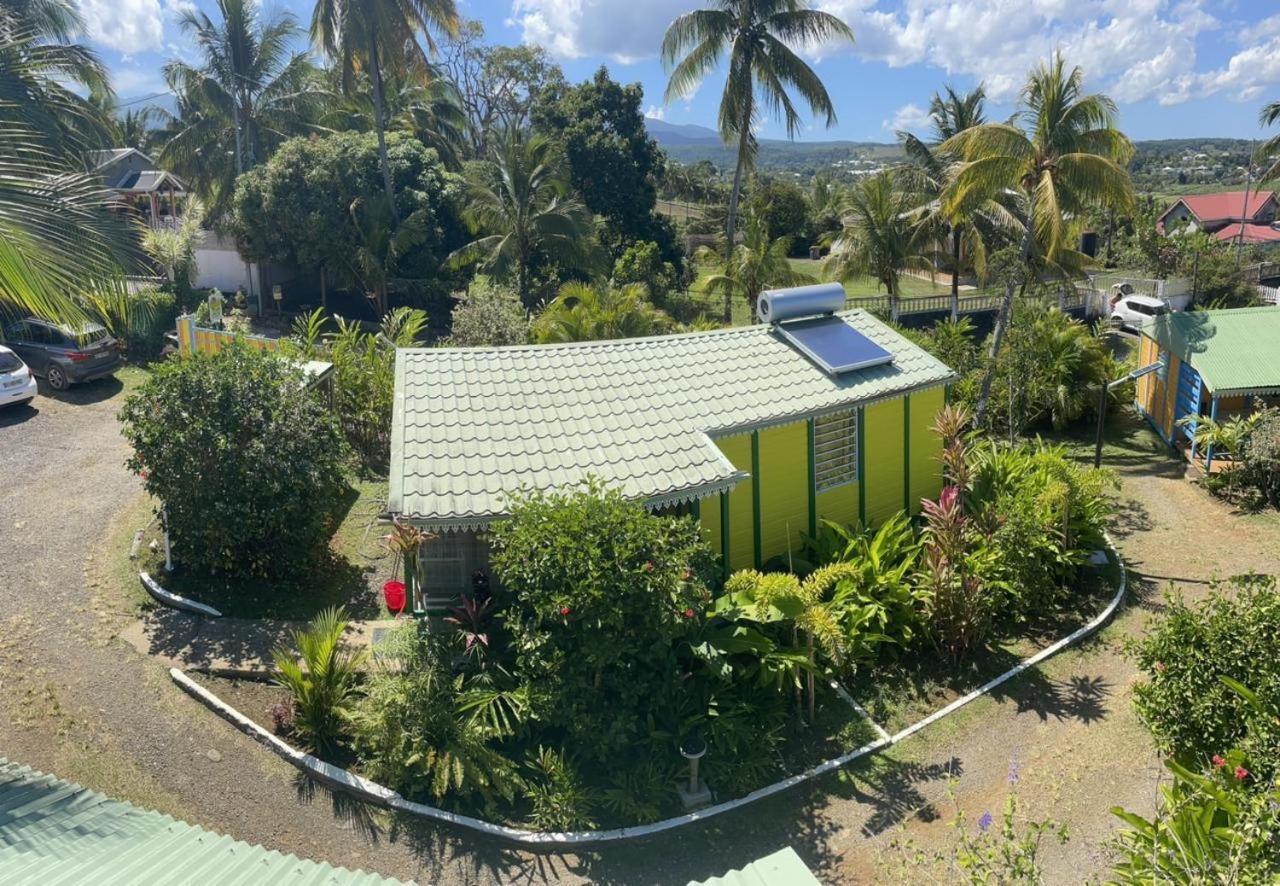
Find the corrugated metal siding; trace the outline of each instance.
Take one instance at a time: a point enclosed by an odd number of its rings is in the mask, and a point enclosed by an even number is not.
[[[910,490],[909,497],[912,515],[919,513],[921,499],[936,499],[942,486],[941,437],[931,428],[944,404],[945,394],[941,388],[912,394],[910,402]]]
[[[810,488],[808,473],[808,435],[806,421],[760,431],[760,462],[762,559],[766,561],[775,556],[800,555],[802,539],[801,533],[807,531]]]
[[[866,452],[864,459],[866,491],[866,517],[869,525],[878,525],[904,508],[904,428],[903,399],[897,398],[870,406],[865,409],[865,426],[863,435]]]
[[[753,478],[747,478],[738,483],[729,494],[729,542],[730,548],[728,562],[732,570],[749,569],[754,567],[753,504]],[[741,434],[714,441],[721,451],[740,471],[751,472],[751,434]]]
[[[211,886],[226,884],[267,884],[289,886],[304,884],[393,884],[399,881],[316,862],[241,842],[105,796],[0,758],[0,883],[51,886],[63,884],[127,884]]]

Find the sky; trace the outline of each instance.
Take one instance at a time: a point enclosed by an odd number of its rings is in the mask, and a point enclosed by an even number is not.
[[[989,117],[1000,118],[1011,112],[1028,69],[1058,48],[1085,72],[1087,89],[1109,94],[1119,106],[1121,128],[1133,139],[1266,136],[1256,120],[1262,104],[1280,99],[1280,2],[1271,0],[812,0],[812,4],[842,18],[853,29],[855,44],[815,46],[804,50],[832,95],[838,119],[831,129],[807,118],[803,140],[893,141],[895,130],[928,132],[924,111],[933,92],[947,83],[964,90],[983,82],[989,96]],[[491,42],[540,44],[557,59],[572,82],[588,78],[603,63],[617,80],[643,84],[647,114],[675,123],[713,125],[724,74],[713,75],[691,96],[663,102],[667,77],[657,52],[667,25],[678,15],[702,4],[697,0],[458,0],[460,15],[481,21]],[[142,99],[164,89],[161,67],[169,57],[193,58],[192,44],[175,23],[181,8],[215,9],[215,0],[78,0],[87,23],[87,38],[114,72],[116,89],[122,103]],[[313,6],[308,0],[263,0],[265,13],[291,12],[305,28]],[[786,137],[781,123],[764,121],[761,137]]]

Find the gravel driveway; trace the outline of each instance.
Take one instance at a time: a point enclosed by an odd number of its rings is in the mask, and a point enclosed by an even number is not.
[[[689,829],[649,840],[568,855],[535,855],[416,821],[393,820],[299,784],[292,769],[179,693],[160,665],[141,656],[116,636],[128,619],[113,596],[94,587],[103,538],[120,512],[138,501],[140,486],[121,466],[128,451],[114,417],[124,395],[120,383],[104,382],[74,390],[67,400],[36,399],[36,409],[0,412],[0,715],[0,755],[252,842],[351,867],[434,883],[545,882],[678,883],[715,874],[791,844],[824,881],[864,882],[883,878],[875,859],[891,838],[904,831],[927,846],[947,840],[948,776],[970,820],[1003,800],[1010,759],[1019,760],[1026,811],[1070,821],[1072,842],[1049,853],[1053,882],[1075,882],[1106,864],[1097,847],[1115,825],[1105,809],[1118,802],[1137,809],[1152,799],[1159,766],[1129,708],[1128,687],[1136,675],[1116,647],[1123,636],[1141,629],[1168,577],[1193,582],[1250,567],[1279,571],[1280,520],[1239,520],[1178,477],[1177,465],[1154,454],[1140,454],[1123,467],[1127,495],[1135,501],[1124,513],[1121,546],[1136,571],[1138,602],[1085,651],[1065,654],[995,699],[981,701],[852,774],[844,773]],[[1214,562],[1212,551],[1229,551],[1230,563]]]

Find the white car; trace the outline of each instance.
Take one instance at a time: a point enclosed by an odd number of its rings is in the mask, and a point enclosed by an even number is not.
[[[1112,298],[1110,320],[1111,325],[1116,328],[1126,328],[1137,330],[1154,317],[1170,313],[1171,309],[1167,303],[1155,297],[1131,294],[1120,294]]]
[[[0,345],[0,406],[18,405],[30,403],[37,393],[37,383],[29,368],[12,350]]]

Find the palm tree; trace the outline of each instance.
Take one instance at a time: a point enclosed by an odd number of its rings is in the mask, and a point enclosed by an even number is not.
[[[385,119],[388,129],[406,132],[428,147],[435,149],[447,167],[456,170],[460,168],[466,136],[467,118],[461,106],[461,98],[455,85],[446,79],[432,75],[423,80],[411,80],[400,77],[384,78]],[[324,113],[320,120],[324,126],[339,131],[369,132],[375,128],[372,88],[367,76],[359,75],[353,89]]]
[[[299,31],[293,16],[281,14],[262,20],[255,0],[217,0],[218,22],[194,8],[186,8],[177,19],[182,30],[193,35],[201,57],[198,66],[176,58],[165,65],[164,75],[177,98],[178,112],[168,126],[167,140],[158,159],[197,184],[212,216],[221,217],[229,205],[235,177],[266,158],[281,141],[314,128],[312,121],[321,94],[314,67],[305,55],[289,50]]]
[[[459,20],[454,0],[317,0],[310,27],[312,41],[337,63],[346,93],[355,91],[356,74],[364,72],[368,76],[373,115],[387,200],[394,223],[400,223],[386,144],[386,114],[384,84],[388,74],[423,76],[430,70],[428,58],[418,38],[425,39],[428,51],[436,51],[431,29],[435,27],[451,37],[458,34]]]
[[[839,39],[853,42],[853,34],[845,23],[833,15],[809,8],[804,0],[711,0],[711,7],[687,12],[674,20],[665,33],[661,52],[664,63],[671,71],[665,97],[667,101],[689,95],[717,65],[728,50],[728,73],[719,108],[718,129],[726,145],[737,141],[737,158],[726,223],[726,249],[733,250],[743,173],[753,163],[757,145],[752,129],[760,121],[762,109],[783,116],[788,136],[794,138],[802,122],[787,90],[792,87],[816,115],[822,115],[828,128],[836,122],[835,111],[825,86],[814,71],[790,47],[813,45]]]
[[[753,213],[748,216],[743,233],[743,241],[732,248],[727,256],[716,250],[705,247],[699,252],[699,258],[703,263],[721,262],[721,269],[704,280],[704,291],[710,294],[722,291],[724,298],[724,316],[732,318],[732,304],[735,297],[745,298],[753,323],[756,316],[756,307],[760,294],[770,288],[815,282],[811,276],[795,270],[788,258],[791,239],[784,236],[770,240],[765,218]]]
[[[934,228],[939,236],[949,239],[949,267],[951,271],[951,321],[957,321],[959,314],[959,277],[962,266],[962,256],[967,255],[976,273],[981,277],[985,272],[987,241],[993,227],[1010,227],[1017,222],[995,199],[981,205],[959,207],[955,213],[947,213],[941,199],[952,172],[954,159],[938,150],[939,145],[962,132],[984,123],[985,90],[980,86],[963,95],[957,94],[951,86],[946,86],[944,95],[935,93],[929,106],[934,129],[932,142],[925,142],[911,133],[899,132],[898,136],[908,157],[908,165],[904,170],[910,187],[917,192],[922,203],[919,212],[921,222]]]
[[[0,6],[0,127],[0,319],[27,313],[71,323],[82,322],[86,313],[74,297],[120,286],[122,269],[138,257],[128,229],[105,210],[106,195],[98,176],[85,171],[86,151],[103,146],[109,137],[110,123],[99,110],[103,100],[110,101],[106,71],[91,50],[71,42],[71,35],[84,32],[84,24],[74,5],[62,0],[11,0]],[[82,99],[77,88],[98,100]]]
[[[1259,147],[1255,155],[1256,159],[1260,162],[1267,162],[1268,165],[1257,181],[1261,184],[1267,182],[1280,176],[1280,135],[1276,135]],[[1280,101],[1273,101],[1264,106],[1259,115],[1260,126],[1269,127],[1280,121]]]
[[[567,179],[555,161],[554,144],[537,135],[527,139],[512,130],[492,147],[496,174],[492,181],[473,182],[464,214],[469,224],[481,235],[450,257],[455,264],[479,257],[482,271],[501,277],[515,275],[518,294],[526,307],[532,307],[531,267],[536,254],[542,254],[566,267],[586,268],[593,262],[587,242],[592,230],[592,218],[581,202],[570,194]]]
[[[401,276],[401,261],[425,240],[429,233],[429,218],[426,209],[418,210],[396,224],[384,195],[375,195],[355,200],[349,210],[357,237],[346,259],[350,276],[363,288],[377,316],[383,316],[388,310],[390,292],[413,285],[414,278]]]
[[[966,207],[1014,193],[1018,199],[1025,224],[1020,249],[1022,287],[1028,282],[1033,246],[1046,263],[1068,267],[1067,218],[1098,206],[1124,208],[1133,202],[1132,186],[1126,168],[1133,151],[1132,143],[1115,127],[1116,109],[1110,97],[1083,92],[1083,75],[1079,66],[1068,70],[1061,53],[1032,71],[1022,92],[1020,113],[1009,123],[976,125],[949,138],[938,149],[959,156],[962,163],[943,195],[944,211],[958,214]],[[1009,278],[992,337],[986,370],[975,411],[975,424],[981,424],[986,411],[998,352],[1008,327],[1018,282]]]
[[[913,195],[899,187],[893,173],[885,171],[861,180],[847,192],[842,209],[842,229],[823,268],[830,277],[844,281],[857,276],[870,275],[884,286],[889,298],[891,319],[896,322],[899,314],[900,276],[907,270],[933,270],[927,246],[933,232],[915,219]]]
[[[558,294],[537,317],[532,330],[534,338],[538,343],[569,342],[643,337],[671,332],[675,327],[674,321],[649,301],[647,288],[643,284],[635,283],[619,287],[572,282],[563,285]]]

